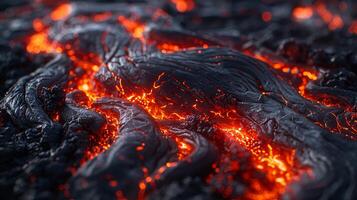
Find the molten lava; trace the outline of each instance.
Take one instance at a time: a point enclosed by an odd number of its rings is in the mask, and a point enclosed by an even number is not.
[[[138,39],[142,39],[145,27],[144,25],[134,20],[129,19],[123,16],[119,16],[118,19],[119,23],[121,23],[127,30],[129,32],[133,35],[131,36]]]
[[[292,12],[294,18],[298,20],[306,20],[312,17],[314,13],[313,8],[309,7],[296,7],[295,9],[294,7],[293,14]]]
[[[188,12],[192,10],[195,6],[194,0],[171,0],[171,1],[175,6],[177,10],[177,11],[182,12]]]
[[[52,20],[56,21],[63,20],[68,17],[71,13],[73,8],[72,7],[70,4],[63,4],[61,5],[51,12],[50,16]]]

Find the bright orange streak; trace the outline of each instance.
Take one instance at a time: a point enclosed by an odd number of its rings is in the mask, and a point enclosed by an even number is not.
[[[191,50],[199,48],[205,48],[205,49],[209,47],[209,45],[207,44],[203,44],[199,46],[183,47],[179,45],[175,44],[167,43],[160,43],[162,44],[157,44],[156,47],[158,49],[162,52],[160,53],[172,53],[184,50]]]
[[[294,8],[292,13],[293,17],[297,20],[306,20],[312,17],[314,13],[314,12],[312,7],[298,7]]]
[[[62,20],[68,17],[71,13],[72,12],[72,8],[71,4],[63,4],[59,6],[56,9],[51,12],[50,16],[52,20],[57,21]]]
[[[195,6],[195,4],[193,0],[171,0],[171,1],[175,6],[177,10],[177,11],[182,12],[187,12],[193,10],[193,9]]]
[[[145,26],[144,24],[140,23],[137,21],[129,19],[123,16],[119,16],[118,19],[119,22],[124,26],[127,31],[131,33],[131,34],[134,38],[143,39],[144,34]]]
[[[97,22],[104,21],[108,19],[112,16],[112,13],[108,12],[103,12],[105,13],[101,13],[94,15],[93,20]]]
[[[181,49],[180,46],[171,44],[164,43],[157,46],[157,48],[161,50],[162,53],[173,52],[179,51]]]

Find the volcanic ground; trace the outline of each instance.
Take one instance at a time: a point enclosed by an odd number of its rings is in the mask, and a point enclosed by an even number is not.
[[[272,200],[279,199],[357,199],[357,4],[352,1],[267,0],[263,1],[205,0],[151,0],[103,1],[5,0],[0,3],[0,199],[214,199]]]

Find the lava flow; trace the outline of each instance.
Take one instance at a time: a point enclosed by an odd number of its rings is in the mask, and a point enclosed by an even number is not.
[[[277,198],[285,191],[285,187],[298,175],[294,165],[295,155],[294,150],[288,150],[285,152],[277,146],[273,148],[270,144],[262,144],[258,142],[257,134],[253,130],[247,132],[243,130],[241,126],[225,126],[217,123],[217,129],[224,133],[225,137],[231,138],[251,153],[253,158],[252,165],[258,170],[266,174],[268,180],[274,185],[274,189],[266,188],[257,180],[252,185],[252,192],[248,192],[246,197],[253,198],[255,190],[260,190],[259,199],[267,199]],[[183,120],[187,117],[183,114],[166,109],[166,104],[159,104],[155,99],[154,90],[160,90],[160,80],[166,75],[162,72],[153,83],[152,87],[147,91],[129,93],[125,90],[121,78],[116,88],[120,92],[120,97],[140,106],[144,109],[156,120]],[[100,62],[84,63],[77,60],[75,51],[68,45],[59,48],[65,51],[77,67],[82,67],[85,73],[79,78],[74,77],[76,83],[69,83],[75,87],[66,90],[69,92],[77,89],[85,93],[88,98],[88,103],[81,105],[93,110],[92,104],[99,98],[110,96],[97,87],[95,81],[95,75],[99,69]],[[107,122],[102,131],[99,142],[88,151],[86,159],[92,159],[101,152],[108,149],[110,145],[116,138],[116,133],[119,129],[119,122],[109,113],[94,109],[99,113],[105,116]],[[48,36],[43,33],[38,33],[31,37],[27,49],[32,53],[40,53],[43,47],[55,52],[58,48],[50,45]],[[143,33],[145,26],[137,22],[129,20],[122,16],[119,16],[118,20],[131,34],[135,38],[143,40]],[[192,145],[185,142],[182,138],[173,136],[178,149],[178,159],[181,160],[192,152]],[[70,9],[69,5],[62,5],[51,13],[51,18],[56,21],[65,17]],[[212,111],[208,113],[199,110],[199,112],[206,114],[216,113],[211,118],[214,122],[216,117],[221,118],[220,121],[230,121],[232,116],[226,117],[222,115],[217,115],[217,112]],[[140,183],[138,187],[143,191],[146,187],[145,185],[156,179],[149,176],[144,181]],[[167,168],[175,165],[175,163],[168,163],[157,171],[160,173]],[[164,134],[170,137],[164,126],[162,129]],[[164,45],[159,49],[167,51],[168,47]],[[91,56],[87,56],[85,60],[96,60]],[[144,146],[139,146],[136,150],[141,151]],[[178,51],[181,49],[175,48],[170,50]],[[196,104],[196,109],[201,106]],[[44,38],[38,39],[39,35]],[[207,49],[207,44],[203,46]],[[160,175],[151,175],[154,177]]]
[[[0,150],[6,170],[0,171],[9,181],[0,179],[5,191],[15,198],[51,198],[58,195],[60,199],[255,199],[263,200],[336,198],[353,199],[357,194],[354,182],[357,170],[354,166],[357,134],[356,85],[349,86],[357,76],[350,67],[356,65],[352,46],[347,46],[352,51],[340,53],[347,43],[340,42],[334,34],[343,34],[354,42],[355,20],[341,12],[348,10],[347,3],[340,3],[338,8],[322,0],[312,4],[282,3],[225,2],[182,0],[168,0],[148,3],[102,3],[74,2],[56,3],[37,1],[20,9],[34,11],[15,14],[10,10],[1,17],[0,26],[11,27],[3,37],[8,37],[12,44],[0,48],[0,58],[2,58],[2,48],[9,52],[8,60],[20,66],[27,61],[34,69],[16,77],[17,82],[3,81],[11,84],[0,103],[0,142],[5,145]],[[26,34],[18,34],[17,22],[32,24]],[[324,30],[325,35],[316,33],[316,26]],[[15,163],[6,158],[10,156],[18,156]],[[278,9],[291,11],[278,13]],[[323,43],[327,38],[334,41]],[[12,56],[25,58],[15,60]],[[56,177],[51,182],[47,177]]]

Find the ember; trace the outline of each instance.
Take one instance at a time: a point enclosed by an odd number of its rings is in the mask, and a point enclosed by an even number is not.
[[[295,19],[300,20],[306,20],[312,17],[314,12],[312,8],[310,7],[298,7],[293,10],[293,17],[294,15]]]
[[[125,3],[62,1],[16,1],[0,3],[0,9],[5,10],[0,16],[1,37],[0,52],[1,87],[0,118],[0,145],[1,163],[0,194],[11,199],[255,199],[263,200],[284,199],[357,199],[356,175],[357,125],[357,80],[356,15],[353,9],[357,4],[345,1],[315,1],[310,4],[297,1],[273,1],[259,3],[254,1],[211,1],[187,0],[129,1]]]

